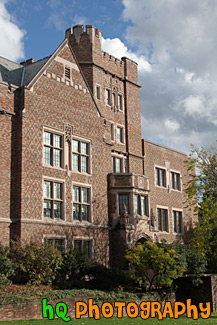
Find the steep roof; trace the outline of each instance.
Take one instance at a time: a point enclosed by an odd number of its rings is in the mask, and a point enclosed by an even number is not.
[[[7,84],[12,84],[19,87],[22,86],[27,85],[34,77],[40,70],[47,61],[48,61],[49,57],[42,59],[31,64],[27,66],[14,62],[2,57],[0,57],[0,81],[3,81],[9,83]]]

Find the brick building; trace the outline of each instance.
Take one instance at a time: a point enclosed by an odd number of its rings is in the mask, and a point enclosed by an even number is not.
[[[141,140],[141,116],[137,64],[128,58],[117,59],[101,50],[101,31],[92,26],[85,27],[78,25],[67,30],[65,39],[52,55],[36,62],[32,59],[19,64],[0,57],[0,114],[1,157],[0,177],[1,189],[0,220],[0,242],[9,246],[12,240],[24,242],[36,241],[40,244],[52,241],[67,248],[72,246],[84,251],[101,263],[123,268],[123,257],[126,248],[140,241],[150,238],[155,242],[165,238],[168,242],[183,241],[196,220],[191,211],[185,208],[183,186],[189,178],[185,164],[186,156],[182,153],[145,140]]]

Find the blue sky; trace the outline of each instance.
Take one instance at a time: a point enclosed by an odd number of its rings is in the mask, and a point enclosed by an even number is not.
[[[84,24],[93,25],[101,29],[103,36],[103,50],[117,57],[127,56],[138,62],[139,72],[139,81],[142,86],[141,91],[142,133],[144,138],[155,141],[178,150],[188,152],[191,143],[197,146],[208,146],[215,143],[217,136],[217,63],[216,57],[217,49],[216,35],[217,23],[217,1],[205,0],[120,0],[115,1],[63,0],[0,0],[0,55],[19,62],[32,57],[37,60],[51,54],[63,40],[66,29],[76,24]]]

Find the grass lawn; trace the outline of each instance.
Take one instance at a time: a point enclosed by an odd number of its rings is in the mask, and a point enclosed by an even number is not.
[[[164,325],[171,324],[176,324],[180,325],[185,324],[189,324],[189,323],[193,325],[193,322],[198,325],[203,324],[211,325],[212,324],[217,324],[217,313],[213,313],[210,318],[206,319],[202,319],[200,318],[197,320],[189,319],[185,317],[181,317],[178,319],[167,319],[167,318],[160,321],[156,318],[150,318],[146,320],[142,320],[143,319],[139,318],[131,319],[127,317],[123,317],[122,319],[118,319],[115,317],[108,319],[101,318],[100,320],[91,319],[87,318],[77,319],[73,319],[69,322],[65,322],[59,319],[53,320],[49,320],[45,319],[45,320],[16,321],[9,321],[0,322],[0,325],[5,325],[9,324],[22,325],[20,324],[33,325],[42,324],[46,325],[71,324],[83,325],[94,324],[98,324],[98,323],[111,325],[114,324],[118,324],[122,325],[124,324],[128,325],[133,324],[133,325],[138,324],[144,324],[144,321],[145,321],[145,325],[152,325],[160,324],[162,321]]]

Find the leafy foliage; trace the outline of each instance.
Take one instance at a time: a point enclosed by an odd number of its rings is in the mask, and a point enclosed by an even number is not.
[[[186,267],[185,274],[189,274],[196,275],[200,276],[200,275],[205,273],[206,269],[206,261],[204,257],[194,249],[191,247],[187,245],[175,243],[176,244],[160,243],[158,245],[159,247],[163,247],[165,249],[174,249],[179,257],[180,260],[182,260],[182,263],[186,265]],[[192,277],[192,280],[193,284],[197,285],[201,283],[202,282],[199,277]]]
[[[59,250],[52,246],[44,247],[42,246],[40,247],[34,243],[23,246],[15,245],[11,251],[10,256],[12,260],[16,265],[15,274],[13,278],[14,282],[20,283],[37,284],[51,284],[54,278],[57,271],[60,267],[62,263],[62,256]]]
[[[208,272],[217,272],[217,249],[216,251],[217,243],[217,147],[208,149],[202,148],[199,149],[192,147],[191,153],[187,162],[189,171],[193,173],[193,179],[186,184],[186,192],[188,196],[188,202],[193,207],[195,212],[199,215],[200,222],[194,230],[190,243],[192,247],[198,251],[208,262]],[[194,174],[194,170],[196,170],[196,174]]]
[[[148,241],[143,244],[139,243],[131,249],[127,251],[126,259],[128,260],[132,277],[139,285],[148,289],[152,289],[153,286],[158,287],[171,287],[174,279],[183,274],[186,269],[186,265],[180,257],[176,253],[174,249],[166,249],[162,247],[158,247],[157,244]]]
[[[4,247],[0,244],[0,288],[2,285],[9,284],[10,282],[9,278],[14,274],[15,267],[14,264],[9,257],[9,249]]]
[[[129,282],[129,278],[125,276],[121,271],[109,269],[102,265],[97,263],[85,254],[80,252],[76,250],[71,250],[68,252],[63,254],[63,262],[61,268],[58,273],[57,278],[57,282],[59,287],[63,289],[80,288],[91,288],[105,290],[111,289],[117,285]]]

